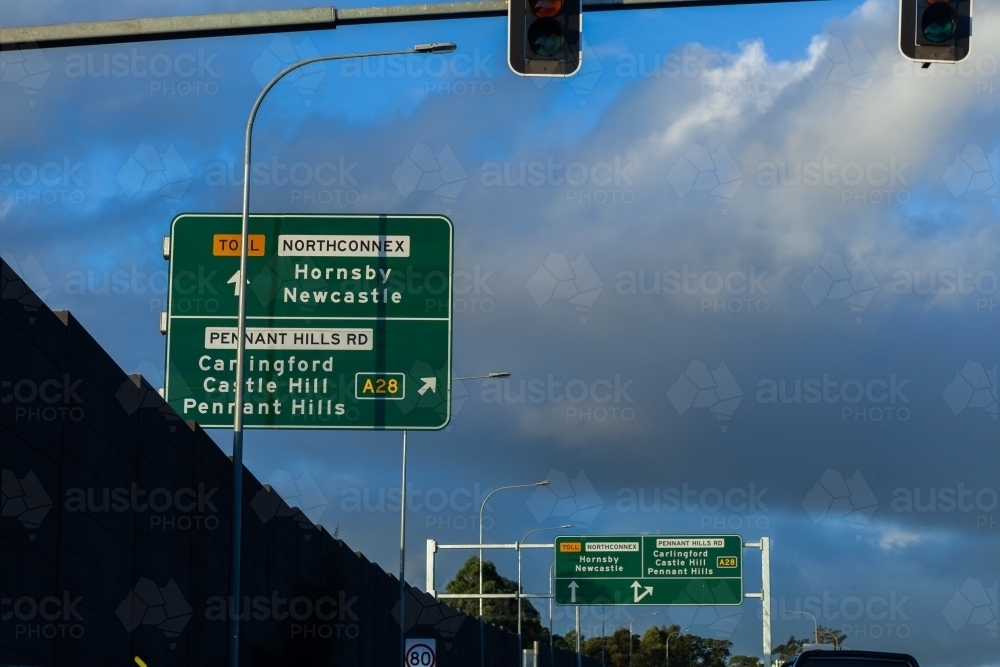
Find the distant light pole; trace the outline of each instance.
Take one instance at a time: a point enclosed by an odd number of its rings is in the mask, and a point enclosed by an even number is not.
[[[239,667],[239,637],[241,558],[243,452],[243,404],[245,369],[244,358],[245,354],[249,217],[249,208],[252,130],[257,113],[265,97],[278,82],[289,73],[310,64],[335,60],[413,54],[440,54],[453,52],[457,46],[452,43],[415,45],[412,49],[397,51],[327,55],[304,59],[285,68],[272,78],[257,96],[250,112],[245,131],[242,218],[239,270],[236,293],[238,300],[235,385],[234,390],[233,463],[233,508],[231,520],[231,559],[230,580],[231,612],[228,628],[229,653],[228,657],[230,667]]]
[[[833,638],[834,642],[835,650],[840,650],[839,643],[839,639],[836,633],[832,631],[825,631],[824,634],[825,635]]]
[[[485,632],[483,614],[484,614],[483,585],[483,514],[487,503],[490,497],[499,491],[520,488],[528,488],[538,486],[545,486],[549,485],[548,479],[533,483],[514,485],[499,487],[490,492],[483,500],[479,513],[479,616],[480,638],[480,667],[485,667]]]
[[[581,619],[580,605],[575,606],[575,626],[577,662],[577,667],[582,667],[582,642]]]
[[[679,630],[669,634],[666,640],[665,659],[665,667],[669,667],[669,644],[670,638],[674,636],[683,634],[684,630]]]
[[[407,448],[407,431],[403,429],[402,450],[401,508],[400,521],[400,555],[399,578],[400,620],[400,652],[401,658],[400,663],[402,664],[405,657],[405,547],[406,521],[406,498]],[[496,372],[481,376],[474,376],[458,378],[452,378],[452,381],[506,377],[509,377],[510,373],[504,372]]]
[[[632,627],[635,620],[642,617],[649,616],[655,616],[659,614],[659,612],[655,612],[647,614],[641,614],[636,616],[631,619],[629,626],[629,667],[632,667],[633,661],[633,654]]]
[[[554,573],[554,561],[550,566],[549,591],[548,607],[549,615],[549,625],[550,635],[549,639],[550,651],[550,666],[554,664],[554,646],[553,623],[553,597],[554,593],[553,589]]]
[[[602,605],[602,657],[601,659],[603,667],[605,663],[605,655],[606,637],[605,622],[606,618],[605,607],[606,606]]]
[[[808,612],[803,611],[791,610],[786,610],[786,613],[792,614],[796,614],[809,616],[813,620],[814,624],[814,641],[818,644],[820,643],[819,638],[818,623],[816,617],[812,614]]]
[[[523,661],[522,621],[521,606],[521,575],[522,571],[521,564],[521,546],[532,533],[548,530],[555,530],[572,528],[572,524],[566,524],[561,526],[543,527],[537,528],[530,531],[516,544],[517,557],[518,563],[518,575],[517,579],[518,583],[517,596],[517,629],[519,650],[518,655],[518,660]]]

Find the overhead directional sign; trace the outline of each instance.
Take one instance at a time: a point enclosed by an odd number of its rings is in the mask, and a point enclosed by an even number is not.
[[[247,277],[239,277],[241,216],[185,214],[174,219],[168,249],[170,265],[165,398],[183,418],[197,420],[204,428],[233,427],[238,305],[241,289],[247,289],[244,423],[247,428],[366,429],[441,429],[450,419],[453,230],[451,221],[441,216],[343,215],[255,215],[250,218]]]
[[[742,571],[742,537],[734,535],[714,536],[695,535],[665,536],[633,535],[629,536],[594,536],[558,537],[555,541],[555,587],[556,603],[564,605],[737,605],[743,601]]]

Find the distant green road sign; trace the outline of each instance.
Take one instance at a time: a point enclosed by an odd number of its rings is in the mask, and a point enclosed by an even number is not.
[[[245,368],[244,417],[246,428],[365,429],[441,429],[450,420],[453,223],[443,216],[346,215],[252,215],[248,239],[246,364]],[[241,228],[240,215],[183,214],[173,221],[170,242],[170,269],[167,332],[166,399],[183,418],[196,420],[205,428],[231,428],[233,423]]]
[[[742,603],[743,542],[741,537],[736,535],[714,536],[695,535],[665,536],[634,535],[630,536],[596,536],[558,537],[555,541],[555,603],[565,605],[595,604],[608,605],[734,605]]]

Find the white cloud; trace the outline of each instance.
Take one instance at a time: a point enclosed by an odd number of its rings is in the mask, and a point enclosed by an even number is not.
[[[896,48],[896,3],[870,0],[848,17],[829,26],[829,34],[815,36],[804,59],[775,62],[767,56],[767,43],[751,41],[732,54],[689,46],[694,54],[717,54],[701,61],[726,63],[689,77],[652,77],[627,88],[592,135],[558,156],[590,164],[617,154],[636,162],[634,204],[571,209],[562,191],[537,202],[545,218],[573,220],[573,233],[585,250],[601,246],[603,260],[618,253],[632,263],[654,261],[661,266],[699,262],[723,266],[766,265],[775,276],[791,268],[810,267],[828,251],[848,257],[861,254],[886,291],[895,272],[989,265],[1000,239],[990,198],[967,197],[956,204],[942,176],[969,140],[990,148],[998,143],[993,120],[1000,109],[1000,94],[983,95],[982,84],[1000,85],[1000,77],[990,65],[1000,60],[1000,28],[994,11],[978,13],[975,58],[986,78],[977,74],[977,63],[921,70],[902,60]],[[720,212],[712,197],[671,187],[671,173],[693,146],[730,153],[744,179]],[[607,242],[643,235],[658,239],[669,228],[671,243],[607,247]],[[542,244],[563,235],[563,229],[544,226],[524,231]],[[478,189],[467,204],[503,208],[493,194]],[[801,304],[788,297],[771,300],[776,310],[789,303],[799,315]],[[844,46],[844,61],[829,47],[834,42]],[[955,304],[932,293],[927,303]],[[538,153],[538,148],[524,149],[525,160]],[[808,182],[809,173],[818,174],[818,183]],[[800,181],[782,184],[798,173]],[[533,201],[535,193],[518,191]]]
[[[741,45],[741,51],[729,66],[706,70],[703,74],[704,84],[713,94],[692,99],[685,113],[669,123],[660,136],[661,147],[670,149],[685,145],[693,136],[706,129],[715,130],[722,126],[737,128],[749,118],[768,112],[786,87],[805,78],[814,67],[819,54],[813,54],[808,61],[795,63],[785,62],[774,63],[768,60],[764,44],[758,40]]]
[[[916,544],[928,539],[926,535],[897,527],[893,527],[884,530],[879,538],[879,546],[883,549],[887,550],[898,549],[903,549],[913,544]]]

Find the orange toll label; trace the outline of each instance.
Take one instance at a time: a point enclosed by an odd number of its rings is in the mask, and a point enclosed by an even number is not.
[[[240,246],[241,242],[241,234],[215,234],[213,237],[213,256],[240,256],[241,252]],[[265,252],[265,234],[248,234],[248,256],[263,256]]]
[[[582,542],[564,542],[559,544],[559,549],[561,553],[574,553],[582,551]]]

